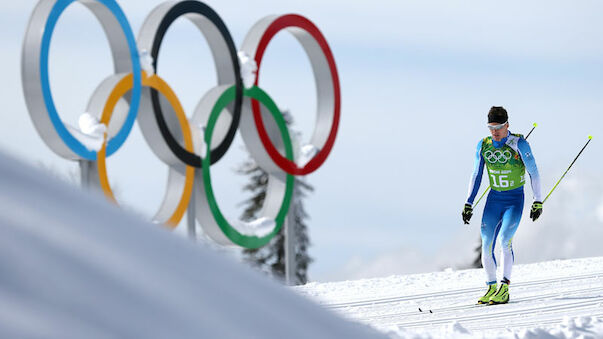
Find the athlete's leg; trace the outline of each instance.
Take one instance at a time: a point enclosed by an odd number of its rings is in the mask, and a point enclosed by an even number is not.
[[[497,266],[493,250],[494,252],[496,237],[501,225],[502,213],[503,212],[502,207],[497,201],[489,196],[486,202],[483,214],[481,227],[482,247],[482,265],[486,274],[487,284],[496,284],[496,268]]]
[[[500,232],[501,243],[503,262],[503,277],[511,281],[511,274],[514,261],[514,255],[512,247],[512,240],[519,225],[521,219],[523,208],[523,194],[516,202],[509,206],[507,208],[504,212],[502,219],[502,224]]]

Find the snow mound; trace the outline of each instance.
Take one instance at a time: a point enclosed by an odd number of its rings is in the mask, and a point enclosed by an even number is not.
[[[78,118],[78,124],[82,132],[89,135],[98,136],[103,136],[107,129],[106,125],[100,123],[98,119],[89,113],[85,112]]]
[[[102,196],[77,190],[17,160],[0,153],[0,338],[293,338],[376,338],[385,336],[364,325],[345,320],[245,266],[155,225],[143,221],[108,203]]]
[[[99,122],[98,119],[89,113],[85,112],[79,117],[78,121],[79,129],[66,124],[66,127],[71,134],[90,151],[100,151],[104,142],[104,135],[107,130],[107,126]]]

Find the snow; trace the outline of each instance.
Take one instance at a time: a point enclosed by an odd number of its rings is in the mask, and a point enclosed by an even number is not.
[[[102,147],[104,140],[104,135],[107,130],[107,126],[105,124],[101,124],[96,117],[87,112],[81,114],[78,120],[79,129],[66,124],[67,128],[72,135],[89,150],[98,152]]]
[[[603,338],[603,257],[561,260],[515,266],[510,291],[510,304],[491,306],[474,304],[485,291],[484,274],[481,269],[460,270],[446,269],[440,272],[408,275],[396,275],[380,278],[324,283],[311,283],[295,288],[297,292],[350,319],[367,324],[395,338]]]
[[[299,157],[297,158],[296,162],[299,167],[302,167],[306,165],[319,151],[317,147],[312,144],[306,144],[302,146],[301,145]]]
[[[310,301],[265,276],[230,258],[180,237],[157,225],[145,222],[109,203],[98,193],[85,193],[0,152],[0,338],[377,338],[386,336],[365,325],[348,321]]]
[[[148,50],[144,49],[140,52],[140,59],[139,57],[141,69],[147,73],[147,76],[153,75],[155,72],[153,65],[153,59]]]
[[[200,124],[195,124],[191,122],[190,126],[192,127],[191,131],[193,135],[194,148],[197,154],[199,154],[201,158],[205,158],[207,154],[208,147],[205,141],[205,129],[206,127]]]
[[[254,59],[250,57],[247,53],[243,51],[239,51],[238,55],[240,66],[240,71],[243,83],[245,88],[250,88],[254,85],[256,77],[257,68],[257,64]]]
[[[262,237],[266,236],[272,232],[276,228],[276,223],[274,219],[263,217],[261,217],[254,220],[247,222],[241,220],[237,220],[234,224],[234,226],[238,232],[244,235],[249,236],[253,236]]]
[[[102,136],[106,131],[106,125],[100,123],[98,119],[89,113],[86,112],[79,116],[78,123],[81,131],[86,134],[96,136]]]

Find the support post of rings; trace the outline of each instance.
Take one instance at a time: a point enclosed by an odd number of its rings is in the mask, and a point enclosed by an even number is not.
[[[295,257],[296,253],[295,249],[296,245],[295,222],[295,212],[294,214],[295,206],[295,195],[294,193],[291,199],[291,207],[285,219],[284,232],[284,243],[285,265],[285,279],[286,285],[292,286],[298,284],[296,273],[297,270]]]
[[[86,190],[90,190],[91,186],[92,186],[91,179],[91,170],[93,163],[90,161],[85,159],[81,159],[77,162],[79,163],[80,173],[80,182],[82,189]]]
[[[194,194],[191,194],[191,195],[188,208],[186,214],[187,212],[187,225],[188,235],[191,240],[196,240],[196,226],[195,205],[195,199]]]

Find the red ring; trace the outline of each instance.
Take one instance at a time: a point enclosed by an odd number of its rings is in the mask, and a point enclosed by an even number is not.
[[[334,95],[334,113],[333,124],[326,142],[322,149],[303,167],[299,168],[296,163],[287,159],[281,155],[272,143],[266,131],[262,118],[259,104],[256,100],[252,100],[252,108],[254,119],[259,135],[260,139],[268,154],[278,167],[289,174],[296,175],[305,175],[314,171],[323,164],[332,149],[336,136],[338,128],[340,115],[340,87],[339,80],[334,58],[326,40],[317,27],[310,21],[303,16],[292,14],[281,16],[274,20],[269,26],[260,40],[256,51],[255,58],[257,66],[257,76],[254,84],[258,86],[261,61],[268,44],[273,37],[281,30],[288,27],[297,27],[303,29],[313,37],[319,45],[323,52],[327,60],[331,73]]]

